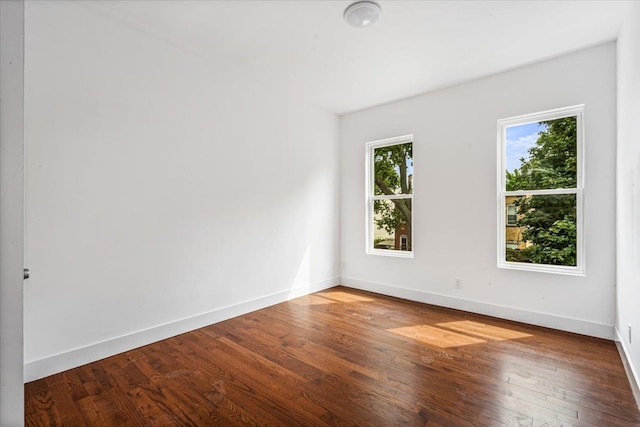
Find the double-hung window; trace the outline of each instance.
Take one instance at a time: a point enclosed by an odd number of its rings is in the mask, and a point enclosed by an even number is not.
[[[367,172],[367,253],[403,257],[413,257],[413,135],[399,137],[371,142],[367,144],[366,168]]]
[[[505,119],[498,121],[499,160],[498,179],[498,267],[579,275],[584,274],[583,185],[583,118],[584,106],[580,105]]]

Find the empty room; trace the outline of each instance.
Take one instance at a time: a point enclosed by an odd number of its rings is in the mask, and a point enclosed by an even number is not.
[[[531,426],[640,426],[640,1],[358,1],[0,0],[0,426]]]

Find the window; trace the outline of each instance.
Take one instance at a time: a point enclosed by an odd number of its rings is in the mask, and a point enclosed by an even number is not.
[[[367,253],[403,257],[413,257],[413,225],[412,221],[413,189],[413,135],[398,137],[367,143],[367,160],[366,164],[367,172]]]
[[[576,106],[505,119],[498,121],[499,144],[498,197],[498,267],[579,275],[584,274],[584,251],[582,202],[583,192],[582,154],[583,150],[583,119],[584,105]]]

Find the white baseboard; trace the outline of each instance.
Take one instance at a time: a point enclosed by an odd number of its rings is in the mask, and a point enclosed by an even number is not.
[[[584,320],[525,310],[517,308],[487,303],[446,295],[404,288],[347,277],[341,277],[340,284],[349,287],[414,301],[486,315],[559,330],[612,340],[615,336],[613,326]]]
[[[632,362],[629,351],[619,330],[616,327],[616,345],[623,363],[634,397],[639,408],[640,408],[640,377]]]
[[[24,381],[29,382],[76,367],[162,340],[187,332],[276,304],[301,296],[327,289],[336,286],[340,280],[336,277],[303,286],[298,286],[294,288],[261,297],[230,306],[224,307],[190,317],[163,324],[110,339],[49,356],[38,360],[26,361],[24,365]]]

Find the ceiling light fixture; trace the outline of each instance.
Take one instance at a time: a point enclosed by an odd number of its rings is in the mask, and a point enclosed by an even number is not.
[[[379,5],[371,1],[360,1],[350,5],[344,12],[344,20],[350,25],[357,28],[362,28],[370,26],[378,22],[381,16],[381,9]]]

